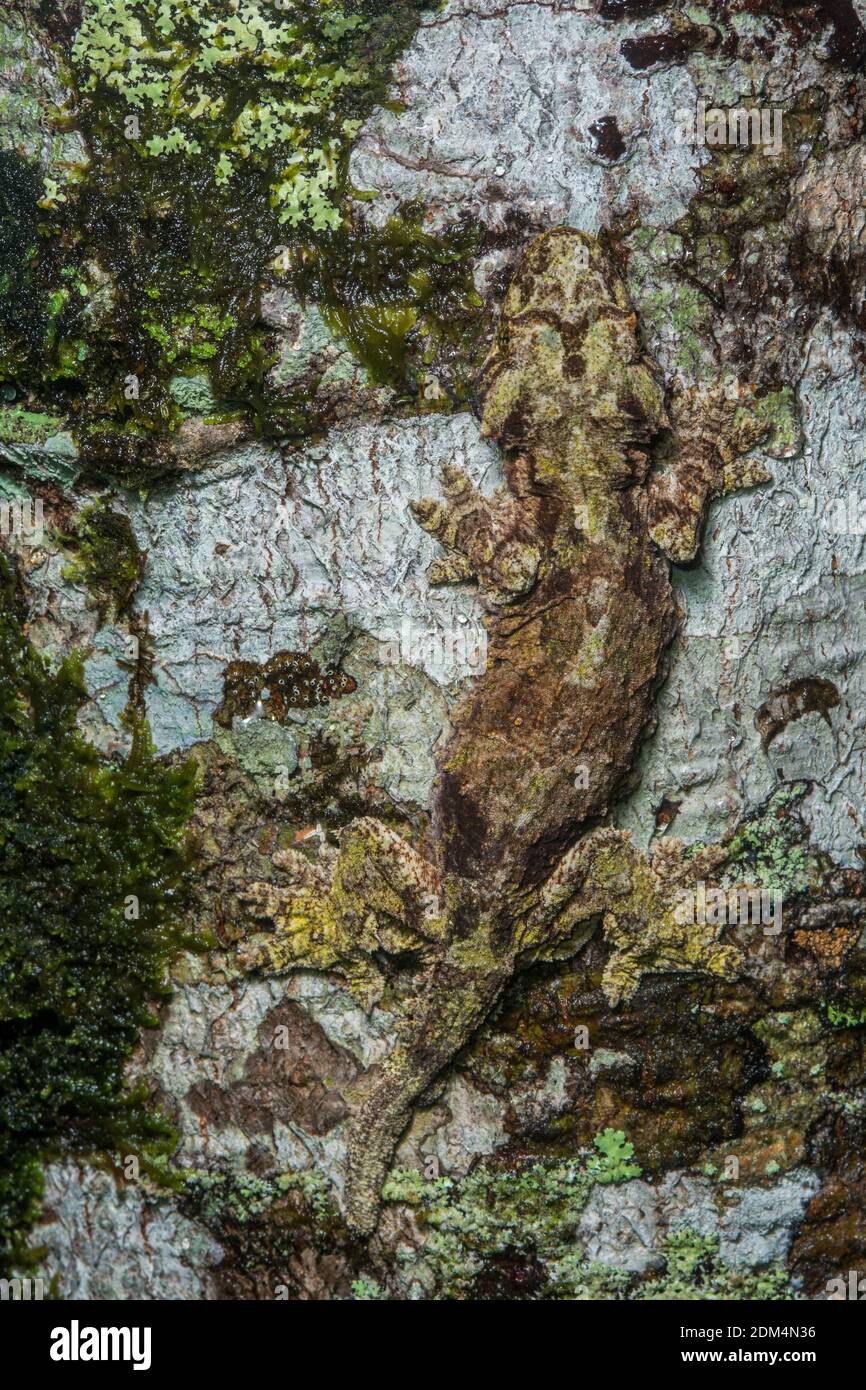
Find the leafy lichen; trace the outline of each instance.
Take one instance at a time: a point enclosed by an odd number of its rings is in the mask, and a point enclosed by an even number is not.
[[[815,857],[807,848],[808,833],[797,808],[807,789],[803,783],[782,788],[772,795],[763,813],[741,825],[729,842],[725,879],[729,884],[744,878],[758,882],[765,888],[787,899],[805,890],[814,878],[816,868]]]
[[[594,1144],[600,1156],[592,1159],[588,1166],[588,1172],[595,1181],[603,1184],[616,1183],[640,1176],[642,1171],[639,1164],[632,1162],[635,1147],[627,1140],[623,1131],[608,1127],[594,1139]]]
[[[572,1247],[577,1225],[593,1186],[582,1161],[538,1164],[518,1173],[481,1167],[462,1179],[440,1178],[427,1181],[415,1170],[395,1169],[383,1188],[384,1201],[409,1203],[427,1233],[423,1257],[432,1269],[438,1297],[461,1298],[477,1294],[480,1282],[498,1270],[506,1278],[510,1261],[536,1265],[536,1289],[547,1281],[560,1282],[556,1270],[549,1276],[544,1270],[564,1258]]]
[[[268,172],[271,202],[281,223],[321,230],[340,225],[338,198],[342,163],[360,124],[357,113],[374,77],[364,43],[371,35],[371,7],[348,0],[230,0],[87,0],[71,55],[83,88],[117,98],[141,156],[207,157],[216,184],[229,185],[240,163],[257,163]],[[373,25],[377,40],[393,44],[393,35]]]
[[[747,1301],[762,1300],[783,1301],[794,1297],[787,1272],[778,1268],[744,1270],[733,1268],[722,1260],[719,1253],[719,1236],[701,1234],[688,1228],[682,1228],[666,1236],[663,1246],[665,1266],[658,1276],[647,1280],[635,1294],[639,1300],[662,1301],[696,1300],[705,1301]]]
[[[384,1188],[385,1201],[410,1205],[426,1237],[420,1256],[405,1253],[405,1261],[432,1297],[450,1299],[499,1297],[554,1300],[781,1299],[793,1297],[787,1274],[779,1269],[735,1270],[721,1258],[719,1237],[684,1229],[668,1233],[659,1250],[661,1265],[642,1276],[611,1265],[594,1263],[582,1252],[577,1228],[596,1181],[626,1181],[635,1165],[618,1163],[631,1147],[623,1135],[610,1130],[601,1136],[617,1154],[617,1176],[600,1177],[596,1160],[584,1153],[569,1161],[539,1163],[516,1171],[481,1166],[465,1177],[426,1180],[418,1170],[393,1169]]]

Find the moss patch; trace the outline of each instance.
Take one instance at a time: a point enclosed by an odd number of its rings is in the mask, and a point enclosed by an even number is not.
[[[380,229],[357,218],[340,233],[297,250],[292,257],[292,285],[303,298],[315,300],[330,331],[346,342],[375,384],[392,386],[401,396],[422,397],[426,386],[428,403],[441,410],[441,398],[465,400],[476,363],[474,350],[479,336],[481,302],[472,281],[471,262],[481,243],[481,228],[466,219],[437,236],[423,229],[424,210],[419,204],[407,204]]]
[[[6,371],[0,374],[0,381],[7,379],[30,354],[39,349],[46,326],[47,314],[43,296],[36,283],[36,262],[39,237],[39,216],[38,201],[41,191],[41,179],[38,165],[28,161],[13,151],[4,150],[0,152],[0,361],[6,365]]]
[[[48,438],[62,430],[62,422],[58,417],[39,412],[29,411],[19,406],[0,408],[0,443],[41,444]]]
[[[383,72],[414,29],[420,7],[411,3],[398,7],[362,0],[248,0],[228,6],[221,0],[85,0],[81,24],[71,52],[81,89],[99,94],[123,114],[125,132],[143,159],[203,157],[217,186],[230,185],[240,164],[259,166],[268,177],[269,199],[281,223],[321,230],[340,225],[338,198],[348,149],[375,94],[381,90]]]
[[[133,480],[177,466],[175,436],[186,414],[171,389],[179,377],[201,377],[221,419],[243,417],[258,428],[267,413],[262,384],[273,359],[258,315],[260,287],[274,253],[332,236],[345,217],[347,155],[361,123],[385,92],[392,62],[413,33],[423,6],[383,0],[247,1],[229,8],[213,0],[85,0],[75,42],[59,63],[90,162],[65,183],[41,187],[36,169],[16,163],[5,183],[0,167],[0,277],[3,273],[3,226],[9,224],[10,295],[0,346],[6,349],[2,372],[70,421],[90,473]],[[22,296],[17,288],[28,276],[39,283],[40,296]],[[39,322],[29,323],[25,310],[39,303]],[[3,218],[4,190],[7,203],[23,215]],[[64,46],[48,33],[58,55]]]
[[[115,618],[126,611],[141,579],[146,557],[138,546],[129,518],[112,508],[106,499],[100,499],[82,510],[76,519],[75,530],[70,539],[77,552],[74,560],[64,571],[64,579],[84,584],[96,604],[101,622],[109,617]]]
[[[144,725],[132,716],[133,745],[124,762],[105,761],[77,730],[76,715],[85,696],[80,661],[71,657],[53,674],[23,636],[10,567],[0,559],[0,1097],[0,1245],[7,1265],[21,1255],[22,1228],[35,1216],[39,1190],[39,1161],[54,1154],[109,1149],[148,1155],[171,1147],[170,1130],[150,1112],[143,1092],[128,1087],[122,1071],[143,1026],[153,1022],[146,1001],[165,991],[166,968],[178,949],[193,944],[181,924],[188,885],[189,854],[184,832],[194,796],[192,766],[169,771],[154,760]]]

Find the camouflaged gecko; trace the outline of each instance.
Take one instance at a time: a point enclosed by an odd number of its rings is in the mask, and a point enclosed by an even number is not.
[[[596,238],[559,228],[531,243],[506,294],[495,344],[481,375],[482,432],[503,449],[508,487],[486,497],[454,466],[443,471],[444,501],[419,500],[412,513],[445,547],[430,576],[434,583],[476,580],[488,614],[488,667],[458,706],[433,793],[433,857],[424,858],[401,836],[370,818],[355,822],[344,835],[336,862],[316,868],[284,851],[280,867],[295,883],[287,901],[285,886],[252,885],[249,903],[278,929],[252,960],[278,970],[308,965],[341,970],[368,1002],[377,992],[373,953],[418,948],[425,964],[388,1059],[372,1073],[349,1139],[346,1203],[349,1225],[362,1234],[375,1228],[381,1186],[415,1103],[489,1015],[519,966],[573,952],[602,918],[613,951],[604,983],[611,1000],[629,996],[645,968],[732,972],[738,953],[717,940],[718,928],[680,926],[673,908],[677,886],[711,875],[724,853],[707,850],[685,863],[676,841],[665,841],[652,858],[635,849],[625,833],[600,827],[631,780],[636,752],[649,726],[677,618],[666,556],[679,562],[694,557],[710,497],[767,476],[740,456],[770,432],[762,412],[730,401],[722,390],[680,396],[673,414],[673,436],[679,448],[667,470],[651,474],[649,447],[654,436],[669,426],[661,385],[638,343],[636,318],[611,254]]]

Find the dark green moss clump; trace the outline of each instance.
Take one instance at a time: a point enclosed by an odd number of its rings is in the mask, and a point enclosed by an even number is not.
[[[420,380],[431,371],[444,382],[447,394],[457,401],[465,399],[478,362],[474,353],[480,337],[481,302],[473,283],[471,263],[480,250],[482,228],[467,219],[454,224],[439,236],[423,229],[424,209],[418,204],[407,204],[381,228],[372,227],[359,218],[316,242],[296,249],[292,258],[292,285],[301,298],[314,300],[331,330],[346,342],[376,384],[392,386],[401,396],[417,397]]]
[[[100,621],[124,614],[140,582],[146,557],[137,544],[130,521],[124,514],[114,510],[104,498],[82,509],[77,519],[74,534],[70,539],[77,552],[75,558],[65,571],[65,577],[75,582],[82,582],[90,593],[98,609]]]
[[[0,1263],[20,1260],[23,1230],[35,1215],[40,1186],[40,1160],[56,1154],[111,1150],[148,1156],[172,1147],[170,1130],[148,1110],[144,1094],[125,1083],[124,1066],[150,1016],[147,1001],[165,991],[166,967],[180,947],[194,945],[181,924],[189,890],[190,851],[184,833],[195,795],[192,764],[172,771],[155,762],[143,722],[131,716],[132,749],[123,762],[106,761],[79,733],[75,720],[84,695],[79,661],[71,657],[53,674],[24,637],[9,565],[0,556]]]
[[[46,326],[46,308],[34,282],[39,236],[39,214],[37,205],[42,189],[42,179],[38,165],[26,161],[14,151],[4,150],[0,152],[0,364],[5,363],[12,372],[33,352],[39,349]],[[7,373],[0,369],[0,381],[5,381]]]

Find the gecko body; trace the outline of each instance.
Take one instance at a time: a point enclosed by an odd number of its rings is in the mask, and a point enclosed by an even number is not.
[[[432,802],[432,853],[422,857],[402,835],[367,817],[345,831],[330,888],[297,858],[298,891],[285,912],[273,885],[258,885],[258,910],[280,928],[263,950],[272,968],[339,968],[365,998],[375,997],[374,953],[417,946],[424,967],[399,1021],[394,1049],[368,1076],[349,1137],[346,1200],[347,1222],[361,1235],[375,1229],[382,1184],[416,1103],[488,1017],[519,967],[575,948],[601,917],[614,950],[604,985],[612,1002],[633,992],[647,967],[730,973],[736,954],[711,931],[686,930],[678,920],[672,898],[684,875],[711,874],[718,860],[711,849],[684,862],[670,842],[648,857],[604,821],[630,783],[640,743],[649,728],[677,619],[668,563],[694,557],[710,498],[767,477],[744,453],[768,434],[768,421],[717,390],[682,392],[667,414],[662,383],[639,341],[637,320],[611,249],[593,236],[560,227],[531,242],[506,293],[494,345],[479,378],[483,433],[502,449],[507,485],[487,497],[453,464],[442,470],[443,497],[414,502],[413,515],[443,546],[429,576],[434,583],[477,582],[488,616],[488,666],[454,710],[453,729],[439,761]],[[650,447],[663,430],[675,441],[667,468],[653,468]]]

